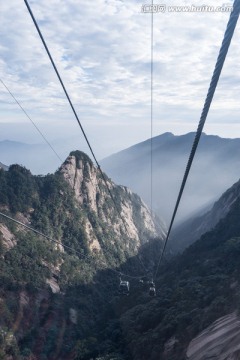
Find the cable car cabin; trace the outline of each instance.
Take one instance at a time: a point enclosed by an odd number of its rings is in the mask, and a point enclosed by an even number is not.
[[[124,295],[129,295],[129,287],[130,289],[129,282],[127,281],[120,281],[119,290],[119,294]]]
[[[152,281],[150,284],[149,291],[149,295],[154,297],[155,295],[156,297],[156,292],[155,285]]]

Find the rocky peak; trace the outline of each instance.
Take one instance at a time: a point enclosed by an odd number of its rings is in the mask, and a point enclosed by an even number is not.
[[[88,156],[83,153],[79,151],[75,151],[70,153],[69,157],[65,161],[60,170],[63,175],[65,179],[70,185],[74,191],[77,201],[82,205],[85,203],[89,204],[92,210],[97,211],[97,198],[98,182],[97,178],[99,173]]]
[[[115,207],[106,185],[101,176],[100,171],[93,163],[87,155],[79,151],[71,152],[69,156],[61,167],[60,172],[73,189],[75,197],[80,206],[97,216],[101,223],[107,225],[114,233],[116,237],[120,240],[123,235],[129,238],[135,239],[135,244],[134,248],[137,248],[151,237],[155,237],[159,236],[163,238],[166,229],[159,219],[151,217],[151,212],[138,195],[134,194],[131,190],[125,187],[116,185],[104,174],[105,178],[115,200]],[[89,241],[95,244],[95,248],[99,250],[100,246],[97,238],[94,234],[94,225],[89,215],[85,229],[89,237]]]

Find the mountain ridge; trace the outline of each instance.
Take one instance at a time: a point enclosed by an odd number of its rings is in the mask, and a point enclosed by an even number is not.
[[[209,135],[203,134],[201,138],[195,158],[183,196],[180,208],[176,220],[180,221],[210,202],[214,202],[219,196],[239,178],[240,158],[240,139],[230,139],[224,138],[214,135]],[[191,149],[195,134],[193,131],[192,133],[176,136],[170,133],[165,133],[155,137],[152,140],[153,153],[152,158],[153,171],[152,175],[153,183],[153,208],[165,221],[169,221],[172,213]],[[125,185],[129,187],[139,194],[147,204],[150,204],[151,146],[151,138],[104,159],[100,162],[102,167],[116,183]]]

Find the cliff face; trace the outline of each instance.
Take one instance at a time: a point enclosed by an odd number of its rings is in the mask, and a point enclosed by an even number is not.
[[[158,218],[152,217],[149,209],[139,196],[126,187],[116,185],[105,175],[107,183],[115,201],[115,206],[112,200],[106,185],[101,176],[100,172],[86,155],[80,152],[72,152],[60,169],[61,174],[74,191],[75,198],[82,209],[86,209],[99,220],[100,231],[104,234],[106,227],[111,230],[114,235],[113,243],[116,241],[122,242],[125,237],[126,247],[136,250],[151,238],[157,237],[164,238],[165,232],[165,226]],[[85,229],[91,249],[101,250],[101,246],[95,233],[91,216],[86,216]]]

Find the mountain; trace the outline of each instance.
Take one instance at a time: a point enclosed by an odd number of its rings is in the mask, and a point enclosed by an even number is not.
[[[57,172],[46,176],[34,176],[26,169],[18,165],[12,165],[7,172],[0,170],[0,211],[10,215],[59,241],[59,243],[53,243],[1,217],[0,234],[0,358],[12,360],[176,360],[215,358],[228,360],[238,359],[240,294],[240,207],[239,186],[235,185],[235,195],[231,205],[228,195],[228,209],[212,230],[204,234],[181,254],[161,263],[156,275],[157,264],[161,251],[164,229],[158,227],[158,219],[152,219],[149,210],[139,197],[124,187],[115,185],[107,176],[106,178],[119,210],[126,219],[125,227],[112,203],[105,185],[90,159],[82,152],[72,152]],[[138,279],[144,273],[142,262],[148,270],[151,262],[151,272],[155,274],[157,297],[148,296],[149,284],[145,278]],[[130,296],[118,296],[119,272],[130,284]],[[62,248],[63,244],[71,248]]]
[[[31,170],[31,173],[37,175],[41,174],[42,175],[55,172],[59,167],[66,157],[72,147],[70,147],[70,142],[68,138],[58,142],[51,141],[51,145],[57,153],[57,155],[53,152],[51,148],[45,143],[41,143],[31,144],[15,141],[8,140],[0,141],[0,145],[1,161],[6,164],[20,164]],[[75,140],[72,144],[77,142]]]
[[[54,164],[55,170],[60,163],[53,152],[44,144],[28,144],[15,141],[5,140],[0,142],[0,146],[1,160],[6,164],[20,164],[26,167],[31,169],[33,173],[38,174],[46,174],[52,170],[52,164]],[[47,157],[48,161],[45,161]],[[56,164],[56,159],[57,161],[57,167]],[[41,170],[45,169],[45,171]]]
[[[163,239],[165,234],[164,224],[156,217],[151,218],[151,212],[143,202],[139,196],[135,194],[129,189],[125,187],[116,185],[105,175],[109,189],[110,188],[115,200],[115,208],[105,183],[102,178],[100,172],[94,165],[88,156],[78,151],[72,152],[62,166],[60,167],[59,172],[74,191],[75,197],[81,208],[87,208],[89,212],[93,213],[95,217],[104,224],[100,232],[104,234],[106,227],[112,228],[114,234],[115,240],[122,241],[124,237],[133,239],[135,243],[127,245],[129,249],[133,248],[135,250],[144,243],[150,239],[159,236]],[[94,235],[93,226],[96,220],[95,219],[93,225],[90,218],[86,226],[87,232],[91,239],[95,238],[98,243],[98,239]]]
[[[171,249],[176,252],[177,251],[183,251],[187,247],[197,240],[205,233],[210,230],[214,228],[218,222],[226,216],[230,210],[232,206],[240,196],[240,180],[236,183],[222,195],[218,201],[216,201],[210,210],[199,216],[192,217],[179,225],[173,229],[171,239]]]
[[[41,211],[47,206],[49,200],[45,195],[54,196],[52,200],[56,200],[58,206],[64,206],[65,196],[68,195],[71,201],[77,202],[73,207],[82,212],[77,219],[86,243],[90,250],[103,251],[104,243],[109,240],[108,248],[112,245],[122,247],[127,252],[136,251],[139,247],[150,239],[159,236],[163,238],[165,233],[164,226],[157,217],[151,217],[151,212],[143,202],[140,197],[125,187],[116,185],[105,175],[107,184],[113,196],[115,204],[113,203],[107,187],[101,176],[100,172],[94,165],[88,156],[80,151],[70,153],[70,155],[54,175],[42,176],[32,176],[28,170],[18,165],[12,165],[7,173],[1,172],[2,181],[1,204],[14,213],[21,212],[30,217],[29,221],[39,227],[44,231],[44,227],[38,217],[42,217]],[[63,224],[54,212],[53,204],[49,204],[52,210],[46,210],[47,214],[51,215],[50,218],[54,217],[56,224],[50,224],[55,227],[64,226]],[[65,195],[65,188],[71,189],[72,195],[68,189]],[[63,218],[67,222],[67,215]],[[67,214],[70,209],[66,209]],[[45,218],[44,222],[49,222]]]
[[[202,134],[196,156],[189,177],[178,214],[177,221],[185,219],[200,208],[212,203],[230,186],[239,179],[240,174],[239,170],[240,166],[240,139],[226,139],[211,135]],[[190,133],[183,135],[175,136],[171,133],[166,133],[152,138],[153,156],[153,209],[157,211],[165,220],[169,220],[172,213],[185,169],[195,134],[196,133]],[[101,166],[116,183],[128,186],[140,195],[148,205],[150,202],[150,185],[151,163],[150,159],[151,139],[145,141],[113,155],[105,159],[101,162]]]
[[[50,137],[48,140],[56,153],[50,148],[46,142],[38,143],[36,138],[36,143],[31,143],[31,144],[23,142],[8,140],[0,141],[0,147],[1,161],[6,164],[20,164],[31,170],[31,174],[39,175],[39,174],[43,175],[54,172],[56,171],[73,148],[78,148],[81,144],[81,149],[87,153],[89,150],[82,138],[77,135],[71,137],[66,129],[66,135],[63,139],[54,140],[54,135],[50,133]],[[35,137],[30,130],[28,126],[28,131],[26,131],[26,138],[35,141]],[[17,132],[16,128],[13,133]],[[39,141],[43,141],[41,137]],[[45,130],[48,132],[49,128]]]
[[[7,170],[8,170],[8,167],[0,162],[0,169]]]
[[[45,176],[33,176],[26,168],[12,164],[7,172],[0,169],[0,211],[15,218],[19,221],[38,230],[57,241],[53,243],[0,216],[0,357],[4,359],[61,359],[68,360],[91,356],[99,353],[99,325],[106,316],[106,305],[117,292],[120,272],[140,276],[145,275],[144,260],[136,255],[141,246],[158,236],[158,247],[162,247],[162,241],[165,231],[158,219],[151,217],[151,212],[138,196],[126,187],[117,186],[105,175],[109,187],[116,205],[114,206],[107,188],[99,173],[88,156],[81,152],[72,152],[56,173]]]

